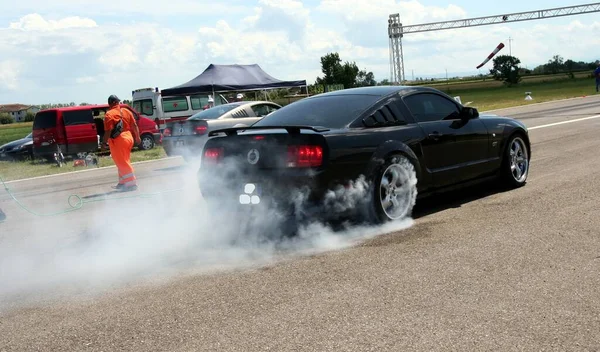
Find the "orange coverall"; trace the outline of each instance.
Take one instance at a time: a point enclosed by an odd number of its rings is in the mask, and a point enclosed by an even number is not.
[[[116,139],[110,138],[108,139],[111,155],[118,169],[119,185],[126,187],[136,186],[137,182],[130,159],[131,153],[134,143],[133,133],[132,127],[136,125],[135,119],[130,111],[117,105],[106,112],[104,120],[104,125],[105,133],[109,135],[111,130],[120,119],[122,113],[123,125],[123,131]]]

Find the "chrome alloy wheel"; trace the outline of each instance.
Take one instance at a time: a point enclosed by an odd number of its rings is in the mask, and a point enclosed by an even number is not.
[[[412,207],[413,195],[413,184],[410,172],[402,164],[396,163],[392,163],[384,170],[380,183],[380,201],[382,209],[386,216],[393,221],[407,216]]]
[[[514,180],[520,183],[524,182],[528,175],[529,161],[527,149],[524,141],[519,137],[515,137],[512,141],[509,152],[510,168]]]
[[[154,141],[152,137],[145,135],[147,136],[143,136],[141,140],[141,148],[144,150],[148,150],[153,148],[154,146]]]

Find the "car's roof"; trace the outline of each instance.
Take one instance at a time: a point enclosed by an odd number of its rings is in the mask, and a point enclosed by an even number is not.
[[[276,104],[276,103],[268,101],[241,101],[237,102],[233,102],[225,104],[217,105],[213,107],[224,106],[238,106],[254,104],[261,104],[263,103]]]
[[[236,102],[233,102],[224,104],[216,105],[208,109],[208,110],[215,109],[215,110],[221,107],[226,107],[230,106],[235,108],[233,109],[238,109],[244,106],[251,105],[261,104],[265,103],[272,104],[277,104],[273,102],[267,101],[240,101]],[[195,115],[205,111],[205,110],[193,114]],[[228,111],[228,113],[230,112],[232,111]]]
[[[57,107],[42,109],[44,110],[40,110],[40,112],[53,111],[75,111],[79,110],[98,109],[102,109],[107,108],[110,106],[107,104],[89,104],[91,105],[77,106]],[[133,110],[134,109],[126,104],[122,103],[121,102],[120,106],[129,108]]]
[[[364,95],[379,96],[383,97],[391,94],[400,93],[400,94],[405,93],[417,91],[436,91],[435,89],[427,87],[421,86],[414,86],[392,85],[388,85],[384,86],[371,86],[352,88],[345,89],[319,94],[312,97],[338,96],[355,95]]]
[[[224,107],[231,107],[233,108],[219,115],[221,117],[227,114],[234,113],[246,106],[261,104],[266,103],[280,106],[276,103],[268,101],[238,101],[224,104],[216,105],[208,109],[200,111],[195,113],[188,118],[190,119],[194,118],[209,110],[214,111]]]

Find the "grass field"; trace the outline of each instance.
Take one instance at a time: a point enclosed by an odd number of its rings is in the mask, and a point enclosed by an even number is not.
[[[10,142],[16,140],[23,138],[32,131],[32,122],[26,123],[18,123],[7,125],[0,125],[0,145],[2,145]]]
[[[438,85],[432,86],[453,96],[460,96],[463,103],[472,102],[469,106],[476,107],[479,111],[483,111],[536,103],[554,100],[579,97],[596,94],[594,80],[590,78],[577,78],[573,79],[566,78],[562,79],[550,79],[546,81],[539,81],[525,82],[513,87],[505,87],[499,82],[478,82],[470,84]],[[525,92],[530,92],[534,100],[529,101],[525,100]]]
[[[4,161],[0,161],[0,177],[7,181],[47,175],[67,173],[73,171],[83,170],[88,168],[82,166],[76,167],[73,166],[73,161],[68,160],[66,165],[60,168],[52,163],[41,161],[22,161],[16,162]],[[159,159],[167,156],[162,147],[159,146],[147,151],[133,150],[131,157],[132,162],[136,162]],[[114,166],[114,161],[109,157],[99,157],[99,167]]]
[[[437,88],[453,96],[460,96],[463,103],[475,107],[480,111],[497,109],[514,106],[525,105],[554,100],[578,97],[595,94],[595,87],[593,79],[588,77],[589,73],[584,72],[576,74],[574,79],[570,79],[564,74],[526,77],[517,87],[506,87],[500,82],[491,80],[481,81],[425,84],[421,85]],[[72,163],[60,169],[52,164],[36,162],[0,162],[0,176],[7,180],[12,180],[51,174],[63,173],[83,169],[82,167],[73,168]],[[32,123],[18,123],[10,125],[0,125],[0,145],[26,136],[31,130]],[[132,156],[132,162],[157,159],[167,156],[162,147],[158,146],[150,151],[133,151]],[[102,157],[100,161],[100,166],[115,165],[110,158]],[[525,92],[532,92],[533,101],[525,101]]]
[[[495,81],[489,77],[484,80],[480,78],[474,79],[453,79],[446,81],[429,82],[425,81],[411,83],[411,85],[427,85],[435,87],[448,84],[455,86],[459,86],[469,88],[482,87],[487,88],[495,86],[502,86],[501,81]],[[521,83],[533,83],[548,82],[567,79],[568,77],[566,73],[561,73],[559,74],[554,74],[532,75],[522,76],[522,80]],[[591,72],[589,71],[580,71],[578,72],[572,72],[575,79],[584,78],[589,76]]]

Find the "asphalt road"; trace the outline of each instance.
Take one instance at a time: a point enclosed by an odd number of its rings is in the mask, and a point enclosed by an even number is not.
[[[549,350],[600,351],[600,235],[600,195],[594,191],[600,187],[600,95],[592,97],[493,112],[521,118],[531,128],[533,155],[528,185],[515,191],[498,192],[489,184],[422,202],[415,210],[414,224],[407,229],[352,242],[322,233],[312,248],[342,249],[282,257],[271,248],[258,245],[251,249],[227,246],[202,215],[202,204],[192,182],[194,169],[182,167],[179,159],[137,165],[143,192],[184,189],[151,197],[87,203],[80,210],[57,217],[39,218],[26,213],[3,195],[0,205],[11,218],[0,227],[0,351],[49,350],[160,350],[177,351],[200,350],[248,351],[261,350],[391,350]],[[28,205],[49,212],[72,192],[84,197],[103,192],[114,182],[114,169],[68,175],[70,187],[55,178],[9,183],[9,187]],[[598,118],[577,120],[596,114]]]

